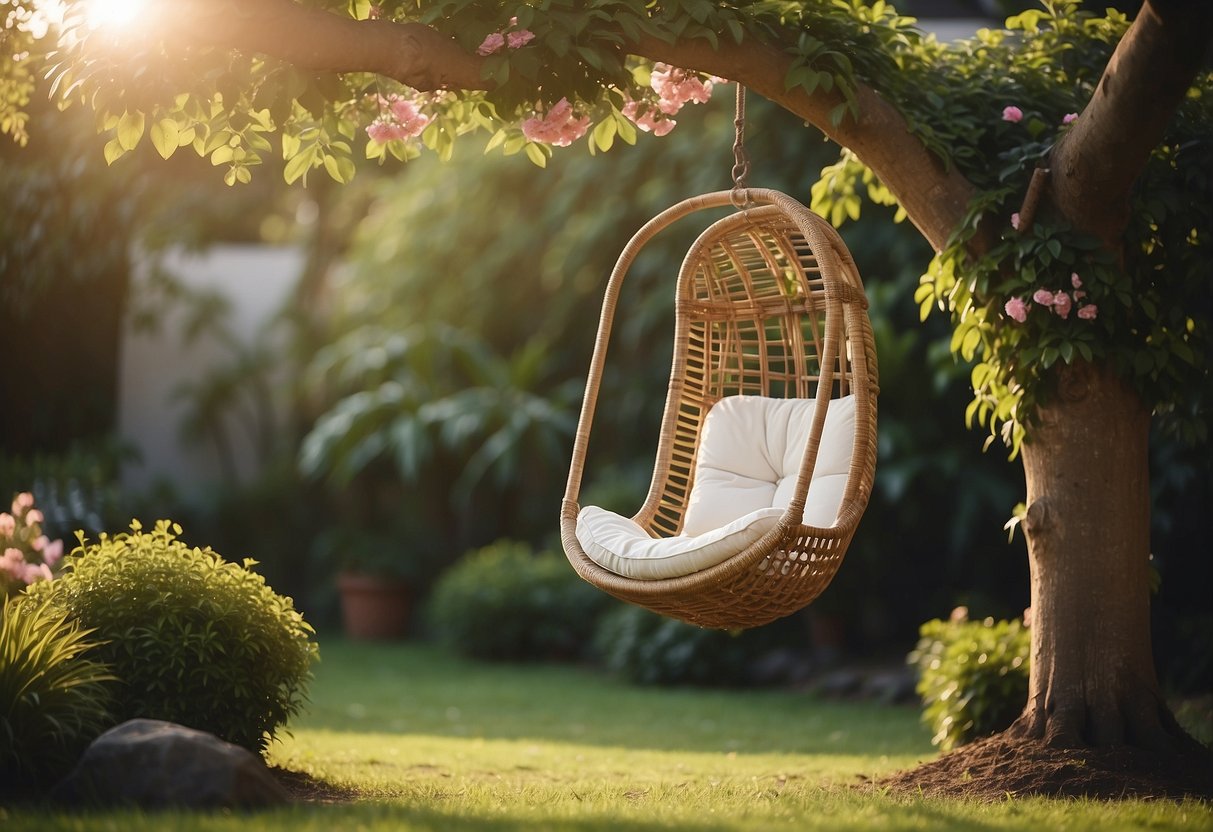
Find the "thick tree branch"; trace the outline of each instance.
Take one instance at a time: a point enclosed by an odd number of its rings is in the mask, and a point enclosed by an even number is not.
[[[1053,202],[1062,214],[1078,227],[1097,235],[1113,250],[1128,221],[1130,191],[1199,70],[1213,37],[1213,3],[1149,0],[1117,48],[1090,103],[1054,151],[1051,166],[1053,173]]]
[[[807,94],[800,88],[786,90],[784,80],[793,57],[777,48],[751,39],[740,45],[722,42],[718,51],[703,41],[667,43],[654,38],[645,38],[632,50],[640,56],[736,80],[822,130],[828,137],[853,151],[871,169],[901,202],[912,222],[938,252],[961,221],[974,190],[968,181],[954,168],[949,170],[912,135],[903,116],[867,85],[857,88],[859,118],[848,115],[836,126],[829,115],[844,99],[837,92]]]
[[[382,20],[357,20],[306,7],[289,0],[244,0],[240,2],[215,2],[211,0],[186,0],[176,3],[154,3],[149,22],[157,30],[181,45],[202,45],[270,55],[304,69],[322,72],[371,72],[395,79],[420,90],[485,88],[486,82],[480,77],[484,58],[465,52],[455,41],[425,25],[414,23],[399,24]]]
[[[180,44],[206,45],[271,55],[308,70],[338,72],[362,71],[378,73],[419,89],[484,89],[488,83],[481,77],[482,58],[464,51],[452,40],[421,24],[398,24],[378,20],[358,21],[302,6],[290,0],[244,0],[238,3],[209,0],[189,0],[162,5],[157,26]],[[915,225],[937,251],[961,221],[973,187],[953,167],[950,171],[909,132],[906,122],[896,109],[865,85],[858,88],[859,118],[847,115],[838,126],[831,123],[830,112],[844,100],[836,92],[807,94],[802,89],[786,90],[783,83],[793,57],[778,48],[749,38],[742,44],[722,43],[717,51],[703,41],[667,43],[655,38],[644,38],[629,50],[638,55],[736,80],[821,129],[830,138],[855,152],[896,196]]]

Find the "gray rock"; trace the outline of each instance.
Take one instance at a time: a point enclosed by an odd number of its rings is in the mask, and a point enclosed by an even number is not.
[[[51,801],[78,806],[134,806],[146,808],[259,808],[289,804],[289,796],[257,755],[208,733],[163,721],[135,718],[102,734],[88,747],[71,773],[52,790]]]

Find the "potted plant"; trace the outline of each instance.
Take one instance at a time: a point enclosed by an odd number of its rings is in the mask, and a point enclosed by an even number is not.
[[[376,640],[401,638],[407,634],[415,596],[416,563],[402,550],[402,537],[365,528],[342,525],[321,536],[318,541],[318,554],[334,568],[343,628],[349,639]]]

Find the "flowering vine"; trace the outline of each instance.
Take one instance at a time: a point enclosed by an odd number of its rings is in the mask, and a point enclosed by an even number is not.
[[[710,100],[715,84],[722,83],[723,79],[712,76],[705,77],[693,72],[659,62],[653,65],[650,75],[650,87],[656,99],[640,101],[628,97],[621,113],[642,130],[658,136],[667,135],[677,123],[673,118],[688,103],[703,104]]]

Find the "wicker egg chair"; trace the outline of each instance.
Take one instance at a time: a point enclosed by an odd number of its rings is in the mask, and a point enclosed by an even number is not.
[[[561,537],[569,562],[582,578],[615,597],[699,626],[728,629],[760,626],[803,608],[821,593],[837,571],[868,501],[874,477],[876,455],[877,365],[865,294],[851,255],[833,227],[789,196],[769,189],[715,192],[685,200],[651,219],[626,246],[609,278],[561,512]],[[673,363],[651,485],[645,502],[631,519],[652,539],[680,536],[694,483],[703,425],[712,406],[730,395],[812,400],[811,421],[791,499],[772,529],[715,565],[677,577],[638,580],[607,569],[589,556],[578,537],[579,495],[610,335],[624,279],[632,263],[656,233],[690,214],[731,205],[745,206],[711,225],[691,247],[678,275]],[[831,402],[853,396],[855,412],[849,463],[836,520],[824,528],[803,524],[806,497],[817,461],[822,431]]]

